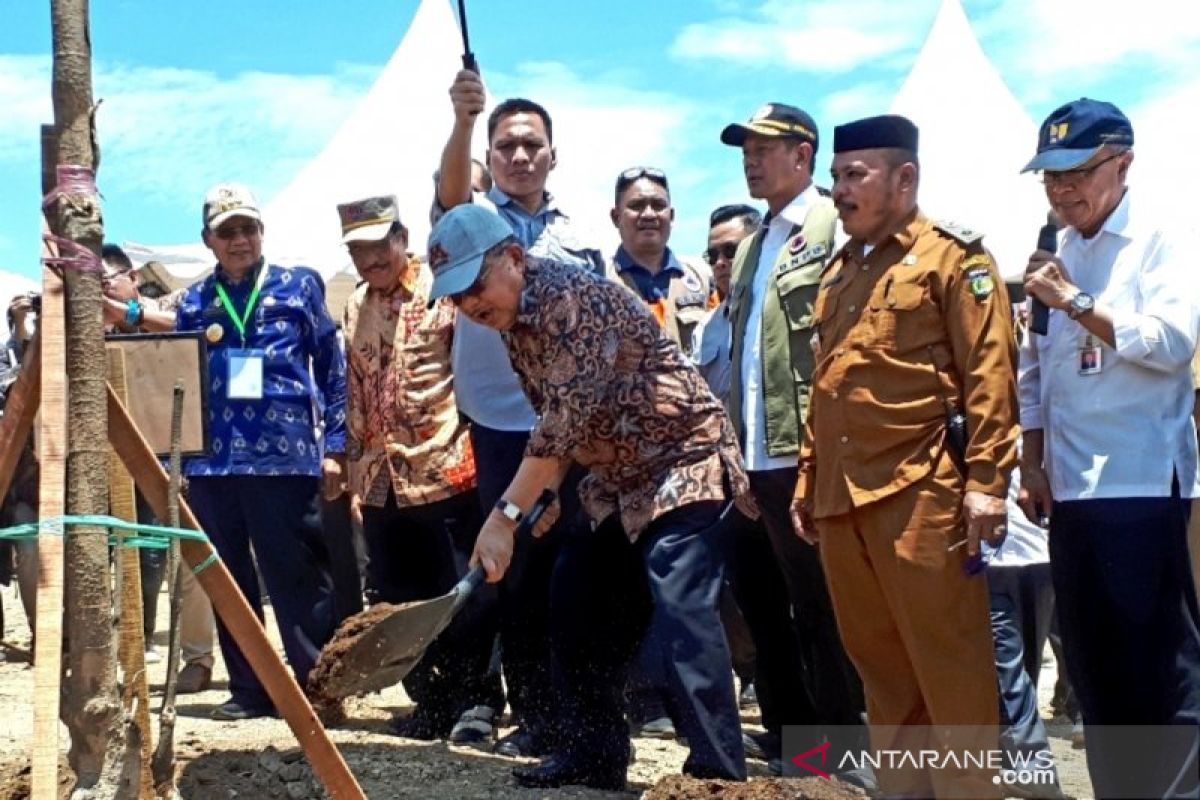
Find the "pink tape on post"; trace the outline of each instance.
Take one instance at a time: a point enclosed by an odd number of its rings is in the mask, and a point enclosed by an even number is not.
[[[97,195],[93,168],[76,165],[57,165],[56,170],[57,185],[43,198],[42,208],[48,211],[61,197],[69,195]],[[87,248],[71,240],[45,232],[43,236],[44,241],[57,246],[60,255],[43,257],[42,261],[48,265],[73,268],[83,272],[103,273],[103,264],[100,257]]]

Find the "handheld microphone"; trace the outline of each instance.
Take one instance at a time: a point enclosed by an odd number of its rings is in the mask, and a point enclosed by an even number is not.
[[[1045,335],[1048,331],[1049,308],[1037,297],[1030,295],[1030,315],[1029,330],[1040,335]],[[1036,249],[1053,253],[1057,250],[1058,221],[1053,212],[1048,212],[1047,217],[1047,223],[1039,230]]]

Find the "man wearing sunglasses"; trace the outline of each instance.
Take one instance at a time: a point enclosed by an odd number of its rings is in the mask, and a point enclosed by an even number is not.
[[[1198,776],[1196,728],[1200,713],[1200,635],[1186,539],[1189,499],[1199,495],[1191,362],[1200,330],[1200,296],[1194,264],[1197,243],[1190,224],[1180,226],[1147,211],[1143,196],[1125,185],[1133,159],[1134,134],[1129,119],[1113,104],[1084,98],[1056,108],[1041,125],[1036,154],[1024,170],[1041,172],[1049,205],[1066,226],[1055,253],[1040,250],[1031,255],[1025,276],[1025,290],[1050,308],[1047,335],[1031,336],[1021,352],[1022,504],[1030,519],[1048,516],[1050,560],[1066,664],[1082,710],[1091,780],[1097,797],[1194,797]],[[1144,726],[1136,736],[1122,735],[1119,726]],[[1179,739],[1179,724],[1191,736]]]
[[[189,500],[200,522],[255,612],[262,617],[258,570],[269,592],[287,659],[302,687],[321,648],[334,633],[335,609],[319,510],[319,495],[335,496],[343,491],[345,428],[345,361],[326,307],[324,283],[316,272],[306,267],[285,268],[267,263],[262,254],[263,225],[257,202],[246,186],[220,183],[207,193],[203,208],[203,240],[218,261],[212,274],[189,288],[177,312],[176,330],[202,332],[208,344],[208,400],[211,449],[206,456],[185,459],[184,472],[189,481]],[[237,720],[274,714],[271,700],[224,625],[218,622],[218,637],[229,675],[230,699],[212,711],[214,719]],[[316,442],[314,408],[324,408],[324,445]]]
[[[790,596],[791,610],[753,603],[750,613],[770,616],[749,623],[795,645],[765,663],[779,678],[766,675],[768,694],[764,714],[771,722],[764,748],[769,758],[779,757],[778,726],[793,724],[854,726],[863,710],[860,682],[843,651],[817,552],[794,536],[788,508],[797,477],[797,460],[807,408],[809,384],[814,366],[812,310],[822,270],[833,251],[838,213],[812,182],[813,162],[818,145],[818,130],[810,114],[788,104],[770,103],[759,109],[748,122],[730,124],[721,132],[721,143],[741,149],[743,170],[750,196],[767,202],[768,212],[762,227],[740,244],[732,268],[729,313],[732,330],[732,381],[728,408],[741,442],[751,485],[768,536],[756,542],[760,555],[754,564],[776,564]],[[788,672],[806,677],[785,682]]]
[[[633,167],[621,172],[616,181],[614,206],[609,215],[622,241],[610,263],[610,275],[627,286],[647,304],[670,338],[690,356],[694,331],[707,312],[719,302],[712,285],[711,271],[706,265],[676,255],[668,246],[674,215],[667,178],[663,171],[652,167]]]
[[[486,95],[478,73],[461,69],[449,90],[455,120],[440,163],[433,213],[434,222],[452,208],[468,202],[495,211],[508,224],[516,240],[533,255],[545,258],[552,264],[573,264],[604,274],[604,258],[589,236],[564,212],[546,188],[548,176],[557,165],[551,115],[539,103],[516,97],[499,103],[486,118],[488,145],[486,161],[494,183],[486,192],[472,192],[471,137],[485,107]],[[561,492],[563,507],[557,526],[544,538],[521,541],[517,553],[518,565],[498,588],[501,653],[508,699],[520,727],[496,743],[496,751],[507,756],[531,756],[545,752],[554,738],[553,725],[559,708],[549,684],[548,587],[561,536],[576,515],[578,503],[573,487],[579,476],[571,476]],[[479,500],[484,515],[490,513],[516,472],[537,417],[522,390],[498,333],[460,314],[457,318],[452,363],[458,408],[471,422],[471,439],[476,462]]]

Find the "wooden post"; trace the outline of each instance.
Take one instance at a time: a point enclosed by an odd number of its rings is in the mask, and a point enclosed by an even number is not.
[[[363,800],[365,796],[343,758],[332,742],[292,674],[272,647],[261,624],[251,609],[223,562],[209,559],[216,553],[208,542],[185,539],[180,541],[183,560],[193,568],[207,564],[197,575],[197,579],[211,600],[213,607],[240,648],[277,708],[293,732],[309,760],[314,773],[334,800]],[[109,429],[112,446],[124,462],[147,502],[158,517],[168,518],[168,478],[160,463],[130,418],[128,412],[110,389],[108,396]],[[179,512],[182,527],[200,530],[199,524],[189,507],[181,499]]]
[[[53,54],[52,95],[57,142],[57,185],[47,217],[54,234],[72,243],[65,255],[79,258],[63,270],[67,289],[66,317],[68,402],[67,509],[72,515],[103,515],[108,509],[105,354],[101,316],[101,280],[97,266],[103,238],[99,199],[93,180],[98,159],[93,121],[92,69],[87,0],[51,0]],[[77,789],[96,799],[136,797],[138,748],[130,748],[118,694],[112,616],[112,594],[106,530],[93,526],[71,526],[64,537],[66,606],[70,638],[61,713],[71,735],[69,759],[76,776]]]
[[[35,635],[31,800],[58,800],[59,724],[63,605],[63,536],[42,534],[38,544],[38,584]],[[63,516],[67,425],[63,288],[58,276],[48,269],[43,269],[43,295],[40,321],[41,363],[39,446],[39,517],[44,520]],[[30,413],[36,413],[37,403],[31,403]]]
[[[140,731],[139,740],[141,754],[139,769],[139,800],[154,800],[154,783],[150,772],[151,736],[148,689],[145,658],[146,643],[143,624],[144,614],[141,584],[140,550],[123,546],[116,554],[116,568],[121,574],[119,642],[118,655],[124,678],[122,703],[126,714]],[[109,469],[110,515],[133,522],[137,521],[135,486],[132,478],[115,452],[110,452]],[[124,403],[127,393],[125,352],[115,348],[107,351],[109,386]]]

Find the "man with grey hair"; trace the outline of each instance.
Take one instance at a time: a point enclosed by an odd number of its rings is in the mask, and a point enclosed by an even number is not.
[[[1031,336],[1021,352],[1022,504],[1030,520],[1049,518],[1050,561],[1066,663],[1083,717],[1090,775],[1097,797],[1196,797],[1198,768],[1196,732],[1200,713],[1200,631],[1186,542],[1189,500],[1200,495],[1190,364],[1200,333],[1200,304],[1192,257],[1198,246],[1193,232],[1146,212],[1142,198],[1126,186],[1134,139],[1131,121],[1113,104],[1082,97],[1053,111],[1040,127],[1036,154],[1024,170],[1041,172],[1049,205],[1066,226],[1055,252],[1040,249],[1031,256],[1025,273],[1025,290],[1049,309],[1046,334]],[[1138,725],[1136,735],[1120,727]]]

